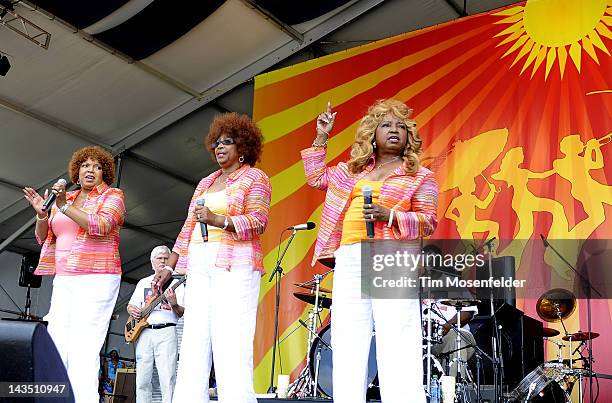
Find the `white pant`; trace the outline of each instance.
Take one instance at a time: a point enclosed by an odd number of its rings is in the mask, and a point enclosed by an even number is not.
[[[56,346],[66,368],[74,394],[76,403],[90,403],[99,401],[98,386],[98,376],[100,368],[99,354],[105,339],[113,309],[115,305],[119,290],[121,276],[108,274],[86,274],[88,275],[56,276],[53,281],[53,287],[50,308],[44,319],[48,321],[48,331]]]
[[[331,338],[333,353],[333,398],[335,403],[358,403],[366,401],[368,353],[374,326],[376,339],[376,355],[382,403],[424,403],[423,375],[421,343],[420,304],[419,299],[361,299],[361,273],[360,244],[342,246],[335,252],[336,262],[333,283],[333,297],[331,331]]]
[[[176,328],[172,326],[159,329],[145,329],[138,338],[136,344],[136,361],[137,365],[136,378],[136,388],[137,403],[148,403],[152,401],[152,386],[151,382],[153,369],[154,364],[157,368],[163,403],[171,403],[176,378],[177,344]]]
[[[188,278],[186,283],[184,325],[179,363],[179,368],[173,402],[177,403],[182,402],[188,403],[209,402],[208,391],[208,382],[211,366],[211,351],[214,358],[214,362],[219,402],[232,403],[257,403],[253,387],[253,345],[261,274],[250,267],[236,267],[228,271],[214,266],[218,247],[217,241],[203,244],[191,244],[189,250]]]

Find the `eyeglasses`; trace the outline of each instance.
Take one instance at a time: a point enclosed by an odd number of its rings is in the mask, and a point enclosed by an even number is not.
[[[216,141],[212,143],[212,148],[215,149],[221,144],[228,146],[228,145],[235,144],[235,141],[231,138],[227,138],[222,140],[221,139],[217,139]]]

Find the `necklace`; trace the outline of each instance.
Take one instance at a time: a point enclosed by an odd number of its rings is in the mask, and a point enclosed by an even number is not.
[[[399,160],[400,158],[398,155],[390,160],[379,165],[374,167],[372,170],[373,171],[382,167],[392,162]]]

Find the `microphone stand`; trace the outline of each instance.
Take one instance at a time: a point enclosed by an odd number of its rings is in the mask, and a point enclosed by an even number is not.
[[[287,251],[298,230],[294,229],[290,238],[286,245],[282,254],[276,263],[276,267],[270,276],[268,282],[271,282],[276,277],[275,294],[276,292],[275,307],[274,339],[271,371],[270,380],[270,384],[267,392],[272,394],[275,390],[274,383],[276,350],[277,346],[279,314],[281,281],[283,273],[283,269],[280,265]]]
[[[494,402],[498,403],[502,402],[503,396],[503,379],[504,375],[503,360],[503,356],[500,352],[501,344],[501,339],[500,330],[498,326],[497,319],[495,314],[493,289],[491,286],[490,293],[490,312],[493,323],[492,346],[494,385],[495,397]],[[495,239],[495,237],[484,243],[488,250],[489,279],[493,277],[492,268],[492,244]]]
[[[582,280],[584,289],[585,289],[587,300],[587,322],[589,337],[592,329],[591,316],[591,301],[592,291],[593,291],[602,298],[602,294],[598,290],[594,288],[589,280],[585,277],[556,250],[544,236],[540,234],[544,244],[545,248],[548,247]],[[593,403],[593,364],[592,341],[590,337],[588,341],[589,365],[589,399],[590,403]],[[569,357],[571,363],[572,357]]]

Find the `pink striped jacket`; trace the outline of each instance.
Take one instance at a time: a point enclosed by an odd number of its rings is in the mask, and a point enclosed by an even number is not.
[[[414,176],[406,174],[404,167],[400,166],[384,179],[378,205],[394,210],[398,225],[391,228],[381,221],[375,222],[375,239],[404,239],[409,240],[431,235],[437,226],[437,207],[438,187],[431,171],[421,166]],[[374,168],[375,162],[373,157],[363,171],[356,175],[350,173],[347,163],[342,162],[333,167],[326,167],[326,148],[309,148],[301,151],[307,183],[317,189],[327,191],[313,257],[312,266],[319,259],[329,259],[340,245],[344,215],[349,205],[349,198],[355,184]]]
[[[121,274],[121,262],[119,252],[119,244],[120,240],[119,231],[125,216],[124,194],[122,190],[109,187],[105,182],[92,189],[81,209],[88,214],[88,230],[79,227],[78,233],[73,245],[66,267],[67,272],[87,274]],[[55,275],[55,255],[56,237],[50,224],[44,244],[37,236],[37,241],[42,244],[40,259],[35,274],[44,275]],[[73,202],[81,191],[79,190],[66,193],[67,202]],[[60,213],[55,204],[51,210],[49,219],[50,223],[54,215]]]
[[[271,194],[271,186],[268,176],[262,171],[245,164],[240,168],[229,175],[226,186],[226,198],[228,205],[227,213],[237,232],[225,231],[221,240],[215,266],[229,270],[233,266],[250,266],[263,273],[263,254],[259,235],[263,233],[267,225]],[[183,271],[187,269],[189,244],[192,232],[197,222],[193,211],[196,198],[206,191],[223,172],[219,169],[201,180],[195,190],[189,206],[188,215],[172,250],[180,256],[175,269]]]

